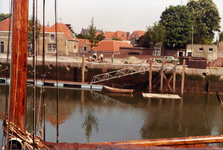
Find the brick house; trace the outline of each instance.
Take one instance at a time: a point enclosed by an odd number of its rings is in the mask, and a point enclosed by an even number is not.
[[[131,45],[127,42],[122,41],[108,40],[102,40],[97,47],[93,47],[92,51],[91,53],[90,46],[89,48],[87,39],[86,41],[84,41],[82,45],[79,49],[79,56],[82,55],[86,55],[88,57],[94,53],[98,54],[103,53],[104,57],[111,57],[112,52],[113,53],[117,55],[120,55],[120,47],[131,47]],[[83,49],[83,48],[85,45],[86,47],[86,50]],[[80,45],[80,40],[79,43]],[[87,45],[88,47],[87,49]]]
[[[58,55],[69,56],[77,56],[78,52],[78,41],[75,36],[69,29],[66,25],[61,23],[57,23],[57,51]],[[55,24],[51,27],[45,27],[45,53],[46,55],[53,54],[56,48],[56,41],[55,26],[56,28]],[[43,34],[40,34],[39,41],[39,47],[38,54],[42,54],[43,50]]]
[[[8,19],[6,19],[1,22],[0,23],[0,53],[6,53],[8,50],[8,39],[9,31],[8,33],[9,29],[9,25],[10,19],[9,17]],[[11,49],[11,43],[10,41],[9,50]]]
[[[57,48],[58,55],[65,55],[70,56],[79,54],[78,53],[78,41],[77,41],[75,36],[74,35],[68,28],[65,24],[59,23],[57,23],[57,35],[58,42],[57,40],[58,46],[57,44],[58,50]],[[46,55],[51,54],[53,54],[55,49],[56,49],[55,34],[55,25],[51,26],[53,27],[46,26],[45,29],[45,53]],[[8,38],[9,22],[10,18],[9,18],[1,22],[0,23],[0,52],[2,53],[6,53],[8,50]],[[42,34],[43,28],[41,28],[41,32],[37,41],[37,48],[36,50],[38,54],[42,54],[43,50],[43,32]],[[29,50],[31,49],[31,45],[27,45]],[[11,48],[11,43],[10,41],[9,52]]]

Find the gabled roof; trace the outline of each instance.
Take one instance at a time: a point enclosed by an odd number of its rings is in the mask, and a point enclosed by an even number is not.
[[[114,36],[115,32],[111,32],[109,31],[104,33],[105,39],[112,39]]]
[[[78,39],[79,44],[78,42],[79,46],[79,48],[81,48],[85,42],[89,47],[89,40],[85,39]]]
[[[113,40],[111,39],[114,38],[114,37],[119,39],[123,41],[124,41],[128,40],[129,36],[128,38],[129,34],[128,32],[121,31],[111,32],[109,31],[104,33],[105,39]]]
[[[147,31],[143,31],[137,30],[133,32],[130,36],[130,38],[133,37],[139,38],[139,37],[143,36],[146,32]]]
[[[119,48],[122,47],[131,47],[131,46],[128,42],[120,41],[116,41],[112,40],[108,41],[109,40],[104,40],[100,42],[98,46],[93,48],[93,50],[102,51],[115,52],[119,52]]]
[[[51,29],[50,28],[49,26],[45,26],[45,32],[47,32]],[[43,26],[41,26],[41,28],[40,32],[43,32]]]
[[[9,31],[9,23],[11,18],[7,18],[9,19],[6,19],[1,22],[0,23],[0,31]]]
[[[55,32],[56,30],[56,25],[57,24],[57,32],[63,32],[67,39],[70,40],[77,40],[75,36],[74,37],[74,38],[70,35],[73,34],[68,27],[64,24],[60,23],[56,23],[56,24],[54,24],[51,28],[50,26],[50,29],[46,32]]]
[[[114,37],[118,38],[122,40],[128,40],[128,37],[126,32],[122,31],[116,31],[114,35]]]

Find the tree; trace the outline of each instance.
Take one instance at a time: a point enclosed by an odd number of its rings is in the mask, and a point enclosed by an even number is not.
[[[220,18],[218,10],[215,4],[212,0],[190,0],[187,4],[188,7],[191,12],[192,12],[193,16],[195,32],[194,35],[194,43],[207,44],[213,43],[212,42],[214,38],[214,32],[216,31],[220,32],[220,24],[221,18]]]
[[[154,26],[149,26],[147,29],[147,31],[145,35],[144,34],[144,39],[148,39],[145,41],[149,41],[149,43],[151,47],[162,46],[165,36],[165,26],[164,26],[160,23],[154,23]]]
[[[137,39],[136,40],[136,46],[139,47],[150,47],[150,41],[148,41],[148,38],[147,40],[144,34],[143,36],[142,36]]]
[[[1,13],[0,16],[0,22],[10,17],[12,15],[8,14]]]
[[[80,39],[89,39],[89,35],[87,34],[75,34],[76,37]]]
[[[33,38],[33,31],[32,33],[33,29],[33,17],[32,15],[32,19],[28,21],[28,39],[29,43],[31,43]],[[39,37],[40,32],[41,28],[41,26],[40,21],[36,19],[35,22],[35,39],[38,39]]]
[[[112,40],[121,41],[121,39],[117,37],[113,37]]]
[[[73,28],[72,30],[71,24],[66,24],[66,25],[72,33],[74,33]]]
[[[91,25],[89,25],[89,30],[90,28],[89,32],[89,36],[88,41],[89,39],[89,45],[91,49],[91,53],[92,52],[92,48],[98,46],[98,44],[100,41],[96,36],[96,31],[97,33],[96,28],[94,25],[94,19],[92,16]]]
[[[160,23],[166,28],[166,32],[164,41],[164,45],[167,47],[185,48],[186,44],[188,44],[191,40],[192,39],[191,37],[193,21],[192,14],[186,6],[183,6],[180,5],[176,6],[169,6],[169,8],[166,8],[166,10],[162,12]]]
[[[223,33],[222,31],[219,35],[219,42],[222,42],[223,40]]]

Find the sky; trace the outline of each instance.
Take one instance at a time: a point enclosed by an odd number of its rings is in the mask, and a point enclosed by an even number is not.
[[[171,5],[175,6],[180,5],[186,5],[189,0],[157,0],[159,1],[151,0],[57,0],[57,22],[67,24],[71,24],[72,28],[75,33],[80,33],[82,28],[88,28],[91,23],[92,17],[94,17],[94,24],[96,28],[105,31],[123,31],[132,33],[133,31],[138,30],[146,31],[148,26],[153,26],[154,23],[159,21],[162,12]],[[46,13],[45,22],[51,26],[55,23],[55,0],[46,0]],[[0,13],[9,13],[10,8],[9,5],[9,0],[0,0]],[[42,15],[43,0],[37,0],[38,10],[37,16],[42,24],[43,13]],[[220,17],[223,18],[223,0],[211,0],[216,4],[219,11]],[[29,16],[33,15],[32,14],[32,6],[33,0],[29,0]],[[223,21],[221,21],[220,26],[222,27],[220,31],[223,31]]]

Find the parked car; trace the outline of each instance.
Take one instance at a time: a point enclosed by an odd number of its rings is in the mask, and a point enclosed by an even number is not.
[[[159,63],[163,62],[162,61],[163,58],[164,60],[164,62],[169,63],[174,63],[174,61],[180,62],[179,61],[179,59],[176,59],[172,56],[165,56],[162,58],[156,58],[155,60]]]

